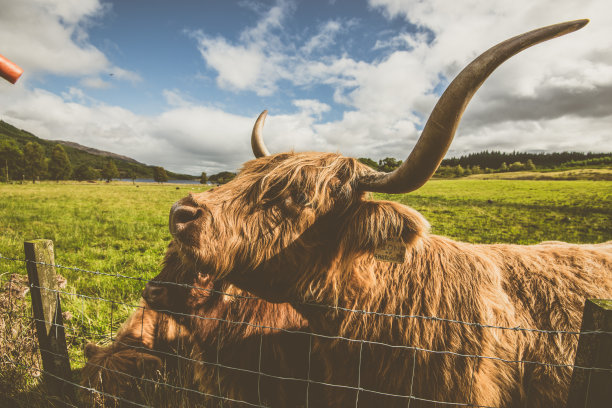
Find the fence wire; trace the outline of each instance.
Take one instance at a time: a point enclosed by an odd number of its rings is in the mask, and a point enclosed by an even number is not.
[[[495,356],[465,353],[449,350],[436,350],[412,345],[390,344],[373,340],[344,337],[254,323],[249,321],[228,320],[221,317],[189,314],[170,310],[155,309],[154,312],[178,319],[191,318],[198,320],[250,328],[259,332],[259,343],[256,369],[252,369],[223,364],[220,359],[222,336],[217,336],[215,361],[191,356],[178,345],[172,352],[146,347],[143,342],[145,310],[154,311],[141,305],[103,297],[70,292],[64,290],[29,284],[29,287],[88,302],[105,302],[111,304],[111,322],[108,334],[97,333],[91,327],[83,334],[83,329],[70,324],[60,324],[37,319],[29,315],[16,313],[13,309],[14,300],[9,296],[8,311],[0,310],[0,316],[6,316],[10,319],[19,318],[48,324],[57,329],[61,327],[68,332],[73,340],[83,337],[77,344],[92,340],[141,353],[163,357],[181,362],[197,367],[209,366],[215,370],[216,378],[209,380],[217,383],[203,388],[193,383],[194,388],[171,383],[159,373],[148,377],[135,375],[90,361],[71,354],[70,360],[72,364],[81,367],[87,364],[102,372],[131,380],[140,387],[144,384],[162,389],[194,395],[210,405],[210,401],[216,401],[217,405],[222,407],[224,403],[256,407],[268,407],[261,393],[261,378],[301,383],[305,386],[304,407],[312,407],[312,386],[355,392],[355,408],[360,406],[360,394],[367,393],[380,396],[405,399],[408,408],[413,401],[444,406],[494,408],[486,405],[478,405],[472,402],[475,370],[480,360],[489,360],[507,364],[537,365],[548,369],[567,368],[589,371],[603,371],[612,373],[612,368],[586,367],[569,364],[503,358]],[[472,361],[469,394],[464,402],[435,400],[413,395],[416,372],[417,353],[457,357]],[[381,347],[411,352],[412,371],[407,395],[393,393],[362,387],[362,378],[364,345]],[[332,383],[311,378],[311,370],[313,351],[313,338],[353,344],[359,346],[356,386]],[[264,332],[308,336],[308,357],[307,372],[304,378],[269,373],[262,369]],[[495,329],[516,332],[529,332],[544,335],[612,335],[612,332],[598,331],[547,330],[535,328],[510,327],[451,319],[434,316],[383,313],[372,311],[345,308],[329,305],[301,303],[305,306],[327,308],[348,313],[397,319],[417,319],[425,321],[440,322],[484,329]],[[257,403],[223,395],[221,369],[237,373],[249,374],[257,377]],[[113,336],[113,312],[115,305],[142,312],[140,345],[122,341],[120,328]],[[124,395],[115,395],[91,386],[85,386],[69,379],[60,378],[42,369],[40,363],[36,369],[40,374],[51,376],[89,395],[96,395],[104,400],[129,406],[144,407],[155,406],[146,401],[130,399]],[[85,274],[137,281],[143,283],[149,282],[147,278],[108,273],[2,256],[0,253],[0,260],[15,262],[29,262]],[[256,300],[256,297],[240,295],[181,283],[164,282],[164,284],[226,296],[241,300]],[[24,369],[33,369],[3,353],[0,362]],[[80,323],[90,319],[86,315],[83,302]],[[75,406],[66,400],[65,406]],[[47,350],[40,350],[46,353],[52,353]]]

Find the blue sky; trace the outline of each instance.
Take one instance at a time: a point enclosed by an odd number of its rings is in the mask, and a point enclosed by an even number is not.
[[[294,150],[336,151],[355,157],[407,157],[437,97],[465,64],[495,43],[530,29],[571,19],[590,18],[592,22],[579,32],[532,48],[503,65],[484,85],[469,106],[449,154],[456,155],[490,149],[509,151],[612,151],[612,7],[607,0],[471,1],[436,0],[202,1],[0,0],[0,53],[22,66],[26,72],[17,84],[0,83],[0,118],[44,138],[67,140],[133,157],[143,162],[193,174],[236,169],[251,156],[248,134],[257,115],[265,108],[271,112],[264,132],[271,152]]]
[[[161,95],[164,89],[181,89],[185,96],[199,103],[228,107],[238,114],[255,114],[263,104],[272,108],[279,114],[298,110],[290,103],[297,96],[311,98],[333,105],[333,89],[319,84],[307,84],[296,89],[287,81],[280,81],[274,93],[268,95],[255,92],[246,92],[238,96],[236,90],[219,87],[216,82],[217,70],[206,64],[197,46],[203,37],[223,38],[232,43],[239,43],[244,32],[259,22],[278,2],[274,1],[258,2],[213,0],[209,1],[182,1],[177,3],[158,0],[147,1],[127,1],[113,2],[111,9],[88,30],[91,44],[104,52],[115,64],[138,74],[142,80],[135,89],[121,88],[111,93],[104,89],[90,93],[94,97],[109,104],[119,104],[141,114],[159,114],[166,108],[162,98],[145,99],[146,95]],[[319,50],[313,49],[309,55],[319,56],[348,54],[353,58],[367,62],[372,62],[385,57],[387,49],[375,47],[377,43],[391,40],[398,32],[417,31],[417,27],[400,18],[388,19],[368,6],[367,1],[345,0],[286,2],[283,11],[282,26],[271,27],[270,32],[276,36],[288,53],[300,54],[299,48],[307,47],[311,40],[327,30],[334,39]],[[59,79],[52,89],[58,93],[70,84],[71,78]],[[326,111],[322,119],[337,118],[341,115],[341,109]],[[112,78],[103,78],[110,83]]]

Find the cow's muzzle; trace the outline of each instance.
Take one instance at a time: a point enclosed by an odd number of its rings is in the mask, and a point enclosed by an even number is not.
[[[147,303],[151,308],[162,309],[168,309],[168,290],[166,286],[162,285],[152,282],[148,282],[145,287],[142,293],[142,297]]]
[[[191,224],[195,221],[201,218],[204,213],[202,209],[181,200],[175,203],[170,210],[169,219],[169,225],[170,233],[175,236],[186,229]]]

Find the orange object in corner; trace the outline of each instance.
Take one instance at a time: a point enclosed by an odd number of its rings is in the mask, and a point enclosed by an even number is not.
[[[1,76],[8,81],[15,84],[16,82],[23,72],[23,69],[9,60],[4,57],[4,56],[0,54],[0,76]]]

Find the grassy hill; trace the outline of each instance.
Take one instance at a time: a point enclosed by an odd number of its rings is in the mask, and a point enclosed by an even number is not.
[[[577,168],[572,170],[550,171],[524,171],[486,174],[475,174],[467,176],[464,178],[478,180],[575,180],[612,181],[612,169],[608,168]]]
[[[82,164],[86,164],[98,170],[102,168],[110,156],[120,172],[120,178],[129,178],[129,175],[133,172],[136,178],[153,178],[153,166],[146,165],[128,157],[113,153],[99,150],[80,145],[76,143],[57,140],[46,140],[38,137],[29,132],[17,128],[5,122],[0,120],[0,142],[4,140],[8,140],[17,144],[21,150],[29,142],[35,142],[44,147],[46,157],[50,157],[52,149],[57,143],[62,144],[70,160],[73,170]],[[170,179],[193,179],[197,176],[176,173],[165,171]]]

